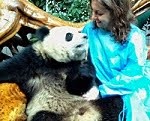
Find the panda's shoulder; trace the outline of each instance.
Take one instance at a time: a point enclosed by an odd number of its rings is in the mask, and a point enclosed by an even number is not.
[[[31,44],[30,46],[28,46],[24,48],[13,57],[12,59],[15,63],[15,61],[21,63],[19,64],[23,63],[22,64],[26,62],[27,62],[31,61],[29,62],[33,63],[35,59],[35,61],[39,58],[38,55],[37,56],[36,51]]]

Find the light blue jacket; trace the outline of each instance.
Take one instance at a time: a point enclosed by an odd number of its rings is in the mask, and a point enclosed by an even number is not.
[[[96,70],[96,75],[98,79],[103,83],[99,87],[100,92],[103,98],[104,97],[115,95],[121,95],[123,99],[124,103],[124,107],[122,113],[126,113],[127,115],[126,114],[127,121],[150,121],[150,77],[146,77],[144,74],[143,68],[145,64],[146,61],[147,51],[145,43],[145,37],[142,31],[134,25],[131,25],[131,30],[129,34],[125,43],[121,45],[120,43],[116,42],[114,37],[113,37],[111,32],[98,28],[94,28],[93,22],[90,22],[83,28],[83,32],[87,34],[89,43],[90,55],[92,63],[93,63]],[[123,120],[122,118],[118,118],[119,121]]]

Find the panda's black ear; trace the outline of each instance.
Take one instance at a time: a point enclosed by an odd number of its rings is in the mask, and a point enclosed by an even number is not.
[[[39,40],[43,40],[45,36],[49,34],[49,29],[47,27],[43,26],[44,27],[41,27],[37,29],[35,34],[36,36]]]

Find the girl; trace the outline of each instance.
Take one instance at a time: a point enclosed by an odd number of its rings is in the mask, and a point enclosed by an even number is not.
[[[86,94],[82,96],[88,100],[92,100],[100,97],[101,96],[102,98],[110,96],[119,95],[121,96],[124,102],[123,110],[118,118],[119,121],[124,121],[122,120],[131,121],[150,121],[150,78],[145,76],[143,70],[144,65],[147,57],[147,51],[145,41],[145,37],[142,31],[137,27],[131,23],[134,18],[131,12],[130,5],[130,0],[91,0],[92,16],[92,21],[86,24],[84,28],[83,27],[83,32],[87,34],[89,39],[89,52],[90,58],[96,70],[96,75],[98,79],[101,84],[96,87],[92,89]]]

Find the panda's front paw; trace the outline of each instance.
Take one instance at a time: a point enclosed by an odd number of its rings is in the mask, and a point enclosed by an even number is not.
[[[100,94],[99,90],[97,86],[93,86],[88,92],[82,95],[83,98],[87,100],[87,101],[100,99]]]
[[[81,96],[87,92],[91,89],[95,82],[95,71],[93,67],[87,63],[83,63],[77,67],[72,69],[70,73],[68,75],[66,79],[66,89],[70,94],[77,95]]]
[[[89,76],[91,77],[85,75],[79,74],[74,74],[74,75],[71,79],[69,76],[66,80],[66,90],[71,94],[81,96],[89,90],[90,90],[93,85],[93,77]]]

